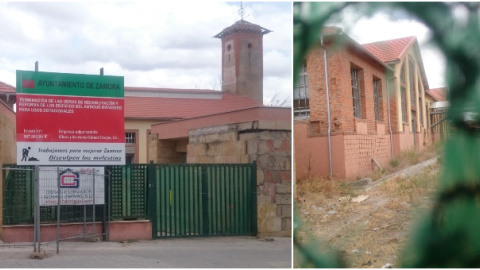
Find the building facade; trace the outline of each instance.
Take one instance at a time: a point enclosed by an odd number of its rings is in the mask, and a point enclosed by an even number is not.
[[[183,106],[184,110],[194,109],[196,114],[151,126],[149,146],[149,159],[156,163],[176,163],[180,162],[193,163],[251,163],[255,161],[257,165],[257,214],[258,233],[263,236],[291,236],[291,155],[291,108],[279,108],[263,106],[263,36],[271,31],[241,19],[214,36],[222,41],[222,92],[213,93],[219,97],[207,104],[197,101],[190,106]]]
[[[367,175],[377,167],[386,165],[391,158],[408,149],[422,149],[432,141],[428,135],[425,99],[425,90],[428,86],[418,45],[415,37],[393,40],[361,45],[344,33],[337,27],[325,27],[322,32],[321,40],[310,50],[300,74],[294,93],[294,120],[296,167],[296,177],[300,180],[315,177],[353,179]]]
[[[425,94],[429,88],[418,42],[414,36],[378,42],[362,45],[369,51],[391,67],[394,71],[391,84],[393,88],[391,96],[391,118],[393,137],[393,151],[394,155],[408,149],[413,149],[422,150],[432,142],[427,123],[428,115],[428,111]]]
[[[125,135],[126,163],[251,163],[255,161],[257,165],[257,187],[258,233],[264,236],[291,236],[291,108],[263,107],[263,36],[272,31],[241,19],[213,37],[221,39],[222,60],[222,91],[189,89],[170,89],[147,87],[125,87]],[[4,96],[15,104],[15,88]],[[12,123],[15,124],[15,115],[12,109]],[[201,151],[208,146],[210,151]]]

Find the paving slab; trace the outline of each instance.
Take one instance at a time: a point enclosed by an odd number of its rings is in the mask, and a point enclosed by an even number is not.
[[[45,253],[45,259],[33,259],[29,257],[33,250],[33,246],[15,247],[0,247],[0,268],[145,268],[291,268],[291,238],[283,237],[266,239],[251,237],[214,237],[210,238],[165,239],[146,241],[139,241],[127,243],[117,242],[61,242],[58,255],[56,251],[56,243],[48,243],[41,246]]]
[[[364,186],[363,185],[363,189],[368,190],[379,185],[380,183],[394,179],[398,177],[403,177],[401,178],[413,176],[421,173],[425,168],[434,164],[438,161],[438,156],[435,157],[427,160],[426,160],[415,165],[410,166],[403,169],[399,171],[381,178]]]

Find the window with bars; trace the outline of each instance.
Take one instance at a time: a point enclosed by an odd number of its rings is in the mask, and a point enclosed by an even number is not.
[[[381,93],[380,86],[380,80],[374,78],[373,81],[373,88],[374,100],[374,104],[375,120],[377,121],[381,121],[380,112]]]
[[[401,101],[402,117],[402,121],[403,123],[407,123],[407,118],[406,101],[406,91],[405,87],[401,86]]]
[[[125,143],[130,144],[135,144],[136,142],[135,133],[131,132],[127,132],[126,134],[125,132]]]
[[[416,108],[415,103],[415,95],[414,70],[414,65],[412,61],[410,59],[409,61],[409,77],[410,95],[411,109],[415,109]]]
[[[305,119],[309,118],[310,114],[309,105],[308,79],[307,70],[307,66],[305,62],[301,69],[299,74],[297,83],[294,90],[294,119],[300,120],[301,119]]]
[[[357,118],[362,118],[361,102],[359,76],[359,70],[354,68],[351,68],[351,77],[352,91],[353,105],[353,109],[354,117]]]

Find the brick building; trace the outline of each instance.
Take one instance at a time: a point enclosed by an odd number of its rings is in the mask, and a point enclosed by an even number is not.
[[[217,99],[197,101],[181,106],[184,117],[172,121],[155,124],[151,126],[148,144],[149,159],[157,163],[246,163],[257,162],[258,233],[264,236],[291,236],[291,108],[279,108],[263,106],[263,36],[272,31],[241,19],[214,36],[222,41],[222,92],[208,93]],[[170,107],[172,112],[178,109]],[[167,110],[162,110],[166,113],[172,113]]]
[[[0,82],[0,152],[0,168],[5,164],[11,164],[16,162],[16,116],[13,109],[15,88],[13,86]],[[3,222],[3,172],[0,176],[0,226]],[[0,227],[0,236],[2,232],[1,225]]]
[[[210,90],[186,89],[170,89],[146,87],[125,87],[125,127],[126,159],[127,163],[147,163],[150,161],[149,156],[149,143],[148,138],[151,132],[152,125],[178,120],[225,112],[257,106],[262,106],[262,104],[253,99],[246,96],[241,96],[225,92]],[[179,151],[178,158],[171,160],[167,162],[186,163],[186,141],[179,142]]]
[[[361,45],[344,33],[337,27],[327,27],[323,29],[321,40],[312,48],[307,57],[294,92],[294,121],[296,164],[296,178],[303,179],[316,176],[353,179],[366,175],[378,165],[383,166],[394,156],[405,150],[415,148],[420,150],[431,141],[426,126],[425,90],[428,86],[417,40],[413,37],[385,41]]]
[[[0,81],[0,100],[4,102],[4,104],[5,104],[13,110],[14,109],[14,105],[16,102],[16,89],[15,87]]]
[[[394,71],[391,86],[392,84],[391,112],[393,139],[393,153],[395,155],[404,150],[414,148],[421,151],[425,146],[432,143],[427,123],[428,109],[425,102],[426,99],[425,94],[429,88],[418,42],[415,36],[377,42],[362,45],[368,50],[390,66]]]
[[[12,86],[2,82],[0,82],[0,150],[0,166],[4,164],[16,162],[16,116],[14,110],[16,88]]]
[[[213,37],[221,39],[222,60],[222,91],[187,89],[171,89],[140,87],[125,87],[125,127],[126,159],[127,163],[147,163],[151,161],[155,163],[246,163],[257,162],[257,186],[258,234],[266,236],[291,236],[291,108],[282,108],[263,106],[263,36],[271,31],[260,26],[243,20],[239,20]],[[11,94],[15,97],[14,87]]]

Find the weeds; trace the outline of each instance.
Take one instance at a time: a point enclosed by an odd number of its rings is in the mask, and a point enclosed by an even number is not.
[[[372,181],[375,181],[387,174],[390,174],[401,170],[405,168],[419,163],[439,155],[438,160],[441,165],[443,153],[443,143],[436,143],[432,145],[421,151],[413,150],[408,150],[401,153],[389,161],[388,165],[383,169],[381,174],[375,170],[371,175]]]
[[[309,180],[299,181],[297,184],[297,190],[300,195],[307,193],[311,193],[322,194],[328,198],[335,196],[341,195],[342,196],[349,195],[353,194],[353,190],[346,181],[331,180],[319,178],[314,178],[313,180]]]
[[[407,202],[411,204],[418,204],[420,199],[421,200],[424,198],[429,196],[438,184],[438,177],[439,179],[438,170],[438,165],[433,165],[426,169],[420,174],[413,177],[405,178],[401,177],[397,177],[397,178],[384,183],[380,188],[384,193],[389,195],[393,200],[402,200]]]
[[[375,181],[381,178],[385,175],[385,169],[377,169],[375,170],[374,170],[370,178],[373,180],[371,181]]]
[[[392,159],[391,161],[390,159],[389,165],[394,168],[397,167],[398,167],[398,166],[400,163],[401,162],[397,159]]]

